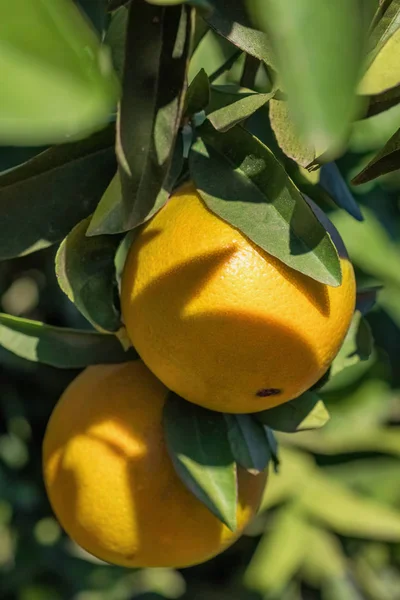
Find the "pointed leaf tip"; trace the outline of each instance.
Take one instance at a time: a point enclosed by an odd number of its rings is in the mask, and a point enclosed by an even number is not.
[[[171,392],[168,397],[164,410],[164,430],[168,451],[177,473],[188,489],[219,519],[233,532],[236,528],[237,488],[236,467],[229,442],[226,425],[223,414],[207,410],[188,402]]]

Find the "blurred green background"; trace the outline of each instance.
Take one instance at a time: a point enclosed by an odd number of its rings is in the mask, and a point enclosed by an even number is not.
[[[260,515],[240,540],[224,554],[202,565],[180,571],[161,569],[131,571],[107,565],[91,557],[66,538],[53,517],[45,494],[41,472],[41,445],[47,420],[60,394],[77,372],[59,370],[27,362],[0,348],[0,600],[112,600],[180,598],[184,600],[320,600],[400,600],[400,173],[396,173],[350,190],[360,205],[366,221],[359,223],[342,211],[329,212],[340,231],[356,268],[359,283],[383,284],[377,303],[367,317],[377,345],[371,358],[341,372],[326,385],[321,394],[333,417],[324,430],[277,436],[280,443],[281,470],[271,476]],[[58,287],[54,272],[55,247],[31,255],[0,263],[0,302],[2,311],[55,325],[84,328],[89,326]],[[400,119],[399,107],[354,124],[348,151],[337,163],[344,178],[348,182],[395,131]],[[209,31],[200,43],[191,64],[193,74],[202,66],[210,74],[224,61],[233,48]],[[0,151],[0,171],[29,159],[39,149],[2,147]],[[260,138],[272,144],[267,108],[261,109],[248,125]],[[239,60],[217,83],[236,82],[242,65]],[[81,3],[95,21],[90,2]],[[259,84],[268,87],[268,80]]]

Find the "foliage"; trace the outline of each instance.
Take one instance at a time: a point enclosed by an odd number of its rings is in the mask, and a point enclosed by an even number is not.
[[[190,598],[198,594],[213,599],[307,598],[310,590],[319,589],[322,598],[369,598],[380,600],[399,598],[400,502],[396,481],[399,475],[399,385],[400,311],[398,170],[400,166],[399,112],[400,100],[399,41],[399,0],[339,0],[328,9],[318,0],[181,0],[80,0],[87,17],[66,0],[37,3],[15,0],[2,9],[1,42],[7,49],[1,60],[7,84],[0,103],[0,227],[1,285],[0,358],[5,374],[1,383],[0,486],[0,596],[5,599],[110,598]],[[308,198],[326,211],[342,235],[356,269],[359,291],[355,317],[341,351],[318,386],[286,405],[255,415],[211,415],[170,394],[164,417],[168,447],[179,476],[211,510],[234,530],[236,464],[256,473],[272,460],[279,473],[273,473],[261,514],[244,539],[209,565],[190,569],[183,575],[172,570],[129,572],[105,566],[66,541],[50,514],[40,477],[40,441],[53,403],[79,367],[104,362],[117,362],[137,356],[128,343],[119,312],[118,279],[128,244],[136,228],[164,205],[171,191],[188,178],[193,179],[208,208],[245,233],[252,241],[292,267],[328,285],[340,285],[338,252]],[[226,572],[221,593],[215,590],[219,570]],[[277,431],[279,467],[273,430]],[[28,9],[26,22],[16,17]],[[21,85],[30,102],[22,102]]]

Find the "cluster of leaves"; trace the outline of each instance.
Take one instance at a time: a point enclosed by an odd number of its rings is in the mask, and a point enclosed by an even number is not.
[[[338,250],[322,222],[317,203],[336,204],[360,221],[363,217],[333,161],[344,151],[355,119],[393,110],[398,103],[399,75],[391,47],[398,45],[400,5],[398,1],[364,4],[354,0],[339,0],[329,7],[313,0],[228,2],[221,0],[182,2],[158,0],[98,3],[96,21],[104,35],[105,44],[101,44],[78,12],[63,0],[52,3],[51,20],[35,13],[31,20],[40,23],[33,38],[11,28],[7,34],[13,46],[24,50],[14,71],[14,53],[4,59],[10,72],[26,75],[27,57],[35,56],[44,83],[35,70],[29,79],[36,95],[25,115],[16,99],[13,85],[2,111],[8,128],[0,131],[3,144],[50,144],[22,164],[12,165],[0,175],[1,230],[0,259],[14,258],[60,242],[55,266],[60,286],[96,331],[66,330],[6,315],[0,316],[0,344],[22,357],[64,369],[138,358],[127,343],[118,304],[118,279],[132,232],[163,206],[172,190],[184,180],[191,178],[207,206],[285,264],[327,285],[340,286],[341,274]],[[185,403],[171,394],[166,411],[166,436],[176,468],[189,487],[230,527],[234,528],[236,498],[235,463],[254,472],[262,470],[276,452],[271,430],[290,432],[322,426],[329,416],[316,391],[310,391],[292,402],[257,416],[213,415]],[[367,288],[359,293],[359,309],[342,349],[331,368],[333,374],[369,357],[372,351],[371,334],[362,313],[372,306],[377,289]],[[398,168],[400,138],[398,132],[356,178],[358,184]],[[68,109],[53,100],[73,80]],[[5,13],[2,28],[15,21],[17,3]],[[222,50],[218,58],[205,58],[213,43]],[[43,53],[43,44],[55,39],[50,52]],[[113,115],[120,86],[121,91],[116,120]],[[108,48],[120,83],[110,67]],[[300,55],[305,69],[294,68]],[[266,124],[264,134],[260,134],[260,122]]]

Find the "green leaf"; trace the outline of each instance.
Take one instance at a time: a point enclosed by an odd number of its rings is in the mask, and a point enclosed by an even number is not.
[[[340,265],[336,249],[330,237],[298,190],[289,178],[282,166],[266,146],[239,125],[223,134],[218,133],[206,122],[199,131],[203,137],[193,145],[189,158],[190,173],[198,190],[209,209],[236,227],[263,249],[298,271],[328,285],[337,286],[341,281]]]
[[[82,141],[53,147],[46,150],[25,163],[0,175],[0,217],[2,224],[2,234],[0,238],[0,258],[5,259],[26,254],[48,246],[59,241],[82,219],[86,217],[93,211],[116,170],[115,152],[113,146],[115,137],[114,126],[110,125],[108,128]]]
[[[326,407],[323,402],[317,394],[311,391],[307,391],[297,398],[273,408],[258,413],[254,416],[261,422],[274,430],[292,433],[297,431],[301,431],[321,428],[327,423],[330,417]]]
[[[250,415],[239,415],[225,414],[229,441],[233,456],[237,463],[250,472],[254,474],[259,473],[265,469],[271,459],[271,453],[268,441],[263,426]]]
[[[282,592],[287,583],[292,579],[300,567],[304,559],[304,554],[307,543],[308,524],[294,503],[278,511],[274,518],[272,530],[265,533],[258,545],[245,573],[245,582],[247,587],[262,594],[266,598],[268,593],[274,592],[278,598],[282,598]]]
[[[125,6],[121,6],[112,14],[110,23],[106,33],[104,42],[110,49],[114,69],[121,81],[122,79],[125,57],[126,34],[128,15],[128,10]]]
[[[210,97],[210,85],[208,77],[203,67],[192,80],[188,88],[185,100],[185,106],[184,113],[186,116],[190,116],[205,109],[209,103]]]
[[[318,0],[248,0],[247,4],[253,17],[253,22],[261,29],[269,34],[283,88],[288,95],[289,109],[301,138],[305,140],[306,144],[316,148],[317,154],[329,149],[333,152],[340,150],[344,143],[357,108],[357,101],[355,93],[361,65],[365,26],[361,17],[358,0],[336,0],[327,7],[325,3]]]
[[[106,124],[118,98],[119,88],[107,50],[100,42],[95,31],[73,2],[66,0],[44,0],[37,2],[22,0],[14,0],[2,6],[0,26],[0,70],[7,85],[0,97],[0,144],[31,145],[51,144],[80,139],[86,137]]]
[[[117,172],[104,193],[91,219],[86,235],[91,236],[95,236],[103,234],[113,234],[120,233],[125,231],[124,220],[124,211],[121,184],[120,172]],[[181,172],[184,163],[183,152],[183,143],[182,136],[179,134],[174,150],[172,160],[170,164],[165,182],[155,201],[152,209],[147,218],[151,217],[161,208],[168,198],[174,187]]]
[[[239,97],[236,101],[231,103],[208,114],[207,118],[216,130],[224,132],[235,126],[237,124],[247,119],[270,100],[275,95],[276,91],[268,93],[251,93],[241,98]]]
[[[367,95],[378,94],[388,89],[398,85],[400,82],[400,74],[398,69],[400,50],[400,0],[393,0],[371,33],[370,46],[372,49],[367,59],[368,68],[359,86],[359,93]]]
[[[400,541],[400,512],[351,492],[339,483],[323,476],[316,476],[308,480],[299,497],[299,501],[303,510],[307,512],[312,519],[322,523],[341,535],[371,539],[394,541]]]
[[[360,311],[356,310],[349,329],[342,346],[331,366],[331,377],[333,377],[342,370],[355,364],[361,360],[367,360],[371,355],[373,348],[373,340],[371,331],[369,325],[362,315]]]
[[[357,185],[365,183],[383,175],[400,169],[400,128],[390,139],[383,148],[351,182],[355,185]]]
[[[213,5],[214,9],[210,14],[205,16],[207,23],[220,35],[224,37],[241,50],[273,67],[276,65],[271,50],[269,37],[263,32],[252,27],[246,11],[241,0],[213,0]]]
[[[196,497],[207,506],[212,513],[233,531],[236,529],[236,512],[237,500],[236,477],[236,468],[228,438],[224,414],[207,410],[184,400],[174,393],[170,393],[164,411],[164,430],[168,450],[176,470],[183,482]]]
[[[278,443],[272,429],[267,426],[264,426],[265,435],[266,435],[270,450],[272,456],[272,460],[274,465],[274,469],[275,473],[278,473],[280,465],[279,455],[278,454]]]
[[[89,365],[97,364],[118,363],[139,358],[132,347],[128,352],[124,351],[117,337],[111,334],[75,330],[66,328],[49,326],[37,321],[19,318],[4,314],[0,314],[0,345],[7,350],[26,360],[43,363],[58,368],[83,368]]]
[[[352,262],[362,269],[365,273],[373,278],[382,282],[385,286],[390,283],[396,286],[400,286],[400,272],[399,268],[400,254],[399,247],[393,240],[374,212],[366,207],[363,207],[364,222],[359,224],[342,211],[337,211],[331,215],[334,224],[340,232]]]
[[[298,131],[294,124],[290,114],[287,100],[279,99],[272,99],[269,104],[269,114],[271,126],[279,146],[287,156],[303,167],[306,167],[316,159],[316,152],[314,147],[305,143],[304,140],[300,140]]]
[[[56,273],[58,282],[61,288],[80,311],[95,327],[108,332],[115,332],[121,328],[120,314],[115,305],[115,295],[117,291],[116,273],[114,259],[117,248],[121,240],[120,236],[106,236],[86,237],[86,231],[90,221],[90,217],[78,223],[63,241],[58,250],[56,257]]]
[[[167,178],[183,110],[185,87],[193,26],[193,10],[185,6],[165,7],[153,6],[142,0],[130,4],[127,29],[126,54],[123,80],[123,95],[120,107],[117,131],[117,154],[120,170],[123,205],[122,231],[126,231],[146,221],[168,199],[163,187]]]

